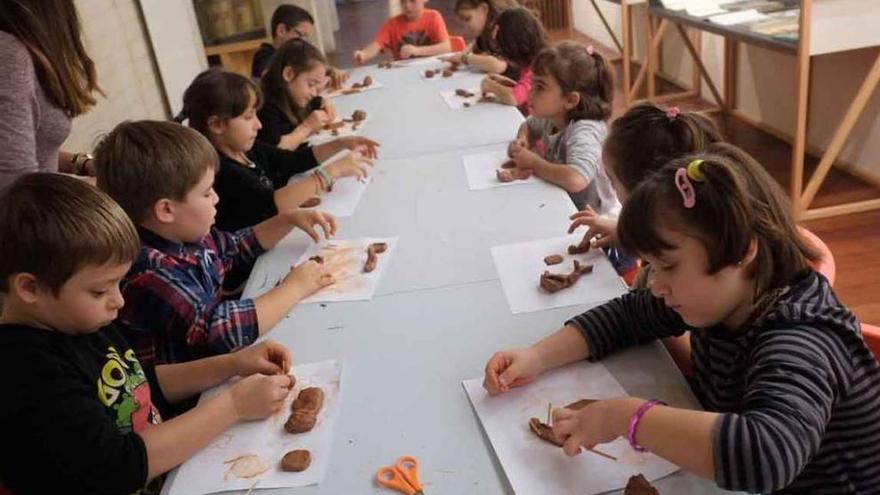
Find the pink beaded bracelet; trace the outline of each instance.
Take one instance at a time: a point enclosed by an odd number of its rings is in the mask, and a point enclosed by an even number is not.
[[[647,450],[636,442],[635,436],[637,428],[644,415],[652,408],[657,405],[666,405],[666,403],[655,399],[647,401],[641,405],[631,417],[629,422],[629,426],[627,434],[627,438],[632,448],[638,452],[646,452]]]

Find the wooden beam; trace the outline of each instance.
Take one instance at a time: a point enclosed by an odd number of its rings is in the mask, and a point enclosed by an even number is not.
[[[804,160],[807,127],[810,68],[810,46],[811,0],[802,0],[801,4],[796,76],[796,100],[795,129],[793,140],[791,171],[790,194],[795,219],[797,220],[806,206],[801,204],[801,195],[803,186]]]
[[[589,0],[597,13],[605,28],[619,52],[623,53],[623,48],[620,42],[612,28],[601,10],[595,0]],[[573,24],[573,18],[572,21]]]
[[[621,0],[622,18],[623,57],[623,61],[622,65],[624,96],[625,102],[628,106],[630,101],[631,75],[632,49],[632,38],[631,34],[632,28],[631,24],[632,20],[630,8],[627,0]]]
[[[709,75],[708,72],[703,63],[700,54],[696,50],[688,37],[686,32],[680,24],[675,24],[676,28],[681,36],[696,65],[698,66],[700,73],[712,92],[713,96],[720,107],[726,110],[725,104],[714,82]]]
[[[724,38],[725,45],[724,66],[725,70],[724,79],[725,100],[727,105],[728,110],[734,110],[737,106],[738,65],[739,63],[739,42],[730,38]]]
[[[799,202],[803,208],[808,208],[826,177],[832,165],[836,159],[855,125],[862,114],[869,99],[880,83],[880,52],[863,82],[833,136],[820,162],[808,183]]]
[[[827,207],[812,209],[808,209],[803,212],[801,216],[801,220],[812,220],[848,214],[858,213],[880,209],[880,199],[872,199]]]
[[[668,21],[663,19],[649,43],[648,50],[648,57],[653,51],[654,57],[653,65],[649,70],[649,64],[643,64],[639,71],[635,82],[632,88],[628,88],[624,87],[625,91],[629,92],[629,101],[635,100],[639,89],[644,82],[646,76],[650,69],[654,71],[648,76],[653,78],[659,65],[659,61],[658,52],[659,46],[668,27]]]

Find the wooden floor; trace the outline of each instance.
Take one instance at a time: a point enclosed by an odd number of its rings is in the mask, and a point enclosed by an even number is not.
[[[880,210],[873,212],[840,216],[828,219],[811,221],[804,224],[827,244],[835,258],[837,271],[834,287],[840,298],[866,323],[880,325]],[[340,5],[338,9],[341,30],[336,33],[337,53],[329,55],[330,62],[342,67],[351,67],[351,53],[370,41],[388,14],[388,2],[383,0],[364,0]],[[754,155],[787,190],[790,173],[791,145],[733,117],[725,116],[717,119],[726,139]],[[811,207],[827,206],[850,201],[880,197],[880,190],[834,168],[829,175]],[[451,10],[455,0],[431,0],[427,7],[438,10],[444,15],[450,34],[462,34],[462,28]],[[711,108],[711,104],[699,99],[675,102],[683,108],[702,110]],[[550,35],[555,40],[571,37],[589,43],[589,39],[579,33],[555,32]],[[615,116],[626,110],[618,82],[615,104]],[[808,156],[804,176],[808,179],[819,160]],[[680,89],[662,81],[657,84],[659,94]],[[606,49],[596,46],[603,54]]]

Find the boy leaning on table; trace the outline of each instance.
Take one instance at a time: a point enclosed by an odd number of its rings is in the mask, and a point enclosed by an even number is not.
[[[122,284],[122,293],[128,303],[120,310],[117,322],[144,365],[176,363],[229,352],[245,347],[270,330],[297,302],[333,281],[333,275],[322,263],[308,261],[292,269],[279,285],[252,300],[229,297],[222,292],[223,281],[232,270],[249,272],[259,254],[274,246],[295,227],[299,227],[317,241],[316,226],[321,226],[326,238],[334,234],[336,225],[334,217],[320,212],[298,209],[283,212],[257,225],[230,234],[212,228],[218,199],[212,187],[218,162],[217,152],[205,137],[194,130],[172,122],[155,121],[121,123],[97,145],[95,152],[98,186],[116,200],[137,226],[141,250]]]
[[[112,323],[124,302],[118,285],[141,249],[136,230],[126,213],[105,194],[80,180],[57,174],[40,173],[23,176],[6,189],[0,201],[0,288],[6,303],[0,322],[0,393],[5,398],[0,414],[0,495],[56,494],[106,494],[159,493],[164,473],[188,459],[234,423],[268,417],[281,409],[291,386],[289,351],[275,342],[265,342],[234,353],[185,363],[153,367],[139,362],[132,349]],[[237,376],[244,376],[236,384],[178,417],[162,423],[160,410]]]

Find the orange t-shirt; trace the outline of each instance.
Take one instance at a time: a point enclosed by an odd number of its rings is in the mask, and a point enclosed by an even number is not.
[[[418,20],[410,21],[402,14],[389,18],[380,29],[374,41],[382,47],[383,51],[389,51],[395,59],[400,59],[400,49],[403,44],[409,44],[417,46],[424,46],[433,45],[445,41],[449,37],[444,19],[438,10],[424,9]]]

